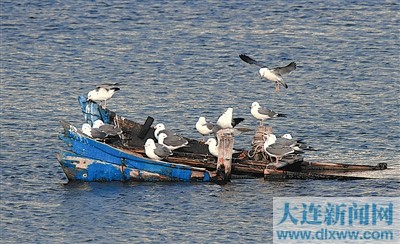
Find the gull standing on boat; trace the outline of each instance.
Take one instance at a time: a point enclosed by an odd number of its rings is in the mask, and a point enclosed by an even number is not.
[[[293,139],[286,138],[287,133],[280,138],[278,138],[273,134],[267,134],[265,137],[266,139],[264,143],[264,147],[270,147],[268,146],[279,147],[289,147],[293,149],[297,153],[301,153],[305,152],[302,150],[313,150],[313,148],[307,145],[303,142]]]
[[[176,149],[184,147],[188,145],[188,141],[182,137],[178,135],[174,134],[172,135],[168,135],[162,132],[158,135],[158,143],[159,143],[165,146],[170,150],[176,150]]]
[[[208,145],[208,149],[211,154],[216,157],[218,157],[218,151],[217,140],[214,138],[210,138],[204,143]]]
[[[216,157],[218,157],[218,146],[217,139],[213,138],[210,138],[204,143],[208,145],[208,149],[211,154]],[[232,154],[237,153],[238,153],[241,151],[233,150],[232,149]]]
[[[198,121],[196,123],[196,128],[198,132],[204,136],[207,136],[213,133],[214,124],[211,123],[207,121],[205,117],[199,117]]]
[[[217,125],[222,129],[232,128],[234,127],[242,121],[245,119],[243,118],[233,118],[233,108],[229,108],[221,115],[220,116],[217,121]]]
[[[260,120],[260,126],[264,125],[263,124],[263,121],[266,119],[277,117],[285,117],[285,115],[277,113],[271,110],[266,108],[262,108],[258,102],[253,102],[251,106],[251,113],[256,119]]]
[[[165,125],[161,123],[158,124],[154,127],[155,131],[154,130],[154,135],[157,140],[159,140],[159,134],[162,133],[166,134],[168,136],[177,135],[176,133],[170,130],[166,129]]]
[[[118,84],[119,83],[114,83],[112,84],[105,84],[99,85],[93,90],[89,92],[87,96],[88,96],[87,100],[90,101],[88,100],[95,102],[100,102],[100,105],[103,101],[104,103],[104,108],[106,108],[106,101],[112,97],[116,91],[120,90],[121,89],[117,86]]]
[[[83,134],[84,134],[92,138],[97,139],[104,139],[108,136],[107,133],[101,131],[97,128],[92,128],[88,123],[84,123],[82,126],[82,130]]]
[[[116,136],[122,134],[123,132],[121,129],[109,124],[103,124],[105,123],[101,120],[96,120],[93,124],[93,128],[97,128],[101,131],[105,133],[110,136]]]
[[[300,139],[296,139],[291,136],[292,135],[288,133],[283,135],[282,134],[281,138],[278,138],[277,141],[288,141],[295,142],[295,146],[293,147],[296,151],[309,150],[313,151],[317,151],[318,150],[310,146],[308,146],[304,141]]]
[[[289,65],[282,67],[278,67],[271,69],[268,68],[263,64],[255,60],[244,54],[240,54],[239,56],[243,61],[247,63],[256,65],[260,67],[259,71],[260,77],[269,80],[275,83],[275,91],[280,92],[280,88],[281,84],[283,87],[288,88],[288,86],[283,80],[282,75],[287,74],[296,69],[297,66],[295,62],[291,62]]]
[[[145,153],[150,159],[157,160],[162,160],[166,158],[170,155],[172,155],[172,153],[170,149],[169,149],[165,146],[159,143],[155,143],[153,139],[150,138],[146,140],[145,147]]]
[[[263,147],[264,151],[271,157],[274,157],[276,160],[275,165],[277,168],[279,164],[279,160],[280,160],[285,156],[294,153],[295,151],[292,147],[283,145],[276,144],[274,141],[274,138],[276,141],[276,136],[272,134],[268,135],[267,134],[267,139],[264,144]]]

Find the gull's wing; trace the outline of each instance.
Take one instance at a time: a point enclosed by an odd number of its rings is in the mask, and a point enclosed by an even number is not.
[[[168,136],[164,139],[164,143],[165,145],[174,146],[179,146],[188,144],[188,141],[182,137],[178,135],[170,135],[172,136]]]
[[[171,150],[170,150],[165,146],[158,143],[155,144],[156,148],[154,149],[154,153],[158,156],[164,158],[172,154]]]
[[[289,73],[294,70],[295,70],[297,66],[295,62],[291,62],[290,64],[284,67],[277,67],[271,70],[271,72],[272,72],[277,75],[281,75]]]
[[[106,84],[101,84],[96,86],[96,88],[109,88],[116,87],[120,84],[118,83],[104,83]]]
[[[245,120],[244,118],[233,118],[232,121],[232,127],[234,127],[241,122]]]
[[[212,130],[214,126],[214,124],[209,122],[207,122],[203,125],[206,125],[209,130]]]
[[[256,65],[260,67],[266,67],[263,64],[255,60],[244,54],[240,54],[239,56],[241,59],[242,60],[247,63]]]
[[[261,114],[267,115],[272,118],[273,117],[277,114],[277,113],[269,109],[265,108],[262,108],[262,107],[258,109],[258,112]]]
[[[105,84],[97,85],[96,87],[96,91],[98,91],[103,88],[104,89],[108,91],[109,90],[113,90],[117,91],[121,89],[118,87],[119,83],[111,83],[109,84]]]

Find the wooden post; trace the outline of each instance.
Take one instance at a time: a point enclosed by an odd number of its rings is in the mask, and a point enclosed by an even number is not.
[[[254,160],[259,161],[264,159],[263,152],[263,148],[262,148],[265,141],[264,136],[267,134],[271,134],[272,132],[272,127],[260,126],[258,128],[257,126],[256,132],[253,138],[252,144],[253,158]]]
[[[231,167],[232,160],[232,156],[234,141],[233,133],[233,129],[222,129],[217,132],[218,146],[218,156],[216,173],[217,175],[217,179],[222,182],[226,182],[230,181],[231,176],[231,172],[232,166]]]

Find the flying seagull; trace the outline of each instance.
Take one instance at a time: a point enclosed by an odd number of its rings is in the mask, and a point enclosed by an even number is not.
[[[106,106],[106,101],[112,97],[116,91],[120,90],[121,89],[117,86],[118,84],[119,83],[115,83],[111,84],[105,84],[99,85],[93,90],[88,93],[87,98],[88,101],[99,102],[101,103],[104,102],[104,109]]]
[[[271,69],[268,68],[263,64],[255,60],[244,54],[240,54],[239,56],[243,61],[247,63],[256,65],[260,67],[259,71],[260,77],[275,82],[275,91],[280,92],[280,87],[281,85],[288,89],[288,85],[283,81],[282,75],[289,73],[294,70],[296,69],[296,63],[292,61],[289,65],[282,67],[278,67]]]
[[[251,113],[256,119],[260,120],[260,125],[261,127],[263,125],[263,121],[266,119],[277,117],[287,117],[283,114],[280,114],[275,112],[271,110],[266,108],[262,108],[258,102],[253,102],[251,106]]]
[[[154,160],[162,160],[166,158],[173,153],[170,150],[165,146],[161,144],[157,143],[155,143],[153,139],[150,138],[146,140],[145,147],[145,154],[150,158]]]

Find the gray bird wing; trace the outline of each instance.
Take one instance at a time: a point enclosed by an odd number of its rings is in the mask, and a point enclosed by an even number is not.
[[[290,146],[295,146],[297,143],[297,141],[292,139],[281,138],[277,138],[277,139],[275,143],[275,144],[285,146],[292,147]]]
[[[188,141],[182,137],[177,135],[173,135],[169,136],[164,139],[164,143],[165,145],[174,146],[179,146],[184,145],[188,143]]]
[[[289,73],[294,70],[295,70],[297,66],[295,62],[291,62],[290,64],[284,67],[277,67],[272,69],[271,72],[272,72],[277,75],[281,75]]]
[[[100,125],[99,130],[100,130],[105,133],[111,136],[115,136],[121,134],[122,134],[123,131],[119,128],[117,128],[109,124],[105,124],[101,126]]]
[[[166,134],[168,138],[170,136],[176,135],[176,133],[170,130],[166,129],[159,131],[157,135],[158,136],[162,133]]]
[[[215,124],[212,128],[212,133],[215,134],[216,137],[217,133],[221,128],[220,126],[216,125]]]
[[[161,144],[157,143],[155,143],[156,148],[154,149],[154,153],[158,156],[162,158],[166,158],[168,156],[172,154],[171,150],[170,150],[165,146]]]
[[[258,111],[260,114],[267,115],[272,118],[273,117],[276,115],[277,115],[277,113],[269,109],[265,108],[259,108]]]
[[[212,130],[214,126],[215,125],[209,122],[205,122],[207,123],[205,124],[209,130]]]
[[[282,157],[288,154],[293,153],[294,153],[294,149],[290,148],[291,147],[279,146],[274,146],[270,145],[272,146],[266,148],[266,151],[272,155],[280,157]]]
[[[91,128],[90,132],[92,136],[92,138],[94,138],[103,139],[107,137],[107,133],[106,133],[102,131],[97,128]]]
[[[241,59],[242,60],[247,63],[256,65],[260,67],[267,67],[262,63],[257,61],[244,54],[240,54],[239,56]]]

